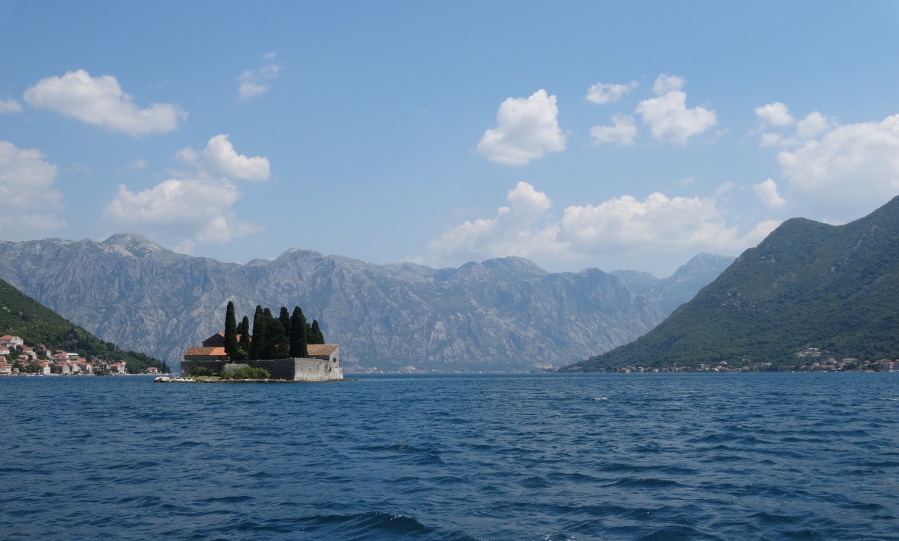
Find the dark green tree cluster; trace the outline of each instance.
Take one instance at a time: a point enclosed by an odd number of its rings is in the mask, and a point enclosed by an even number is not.
[[[249,318],[245,316],[240,324],[237,324],[233,303],[229,301],[226,312],[225,329],[225,352],[235,360],[259,359],[281,359],[291,357],[308,357],[307,344],[325,344],[324,337],[317,320],[308,323],[300,307],[296,306],[291,314],[286,307],[281,307],[279,314],[276,318],[270,309],[257,305],[253,318],[252,329],[250,327]]]
[[[230,355],[232,358],[236,356],[238,349],[238,333],[233,302],[229,301],[226,309],[225,332],[224,330],[225,343],[224,347],[226,353]]]

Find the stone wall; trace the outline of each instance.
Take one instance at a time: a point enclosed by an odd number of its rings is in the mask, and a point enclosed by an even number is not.
[[[343,373],[338,360],[328,360],[309,358],[290,358],[286,359],[266,360],[249,360],[242,363],[230,363],[223,361],[205,361],[183,360],[181,366],[181,376],[189,376],[192,368],[198,366],[208,368],[213,374],[218,375],[224,370],[233,370],[245,366],[262,368],[268,371],[272,379],[295,381],[327,381],[343,379]]]
[[[338,361],[332,360],[326,360],[318,359],[305,358],[301,359],[294,359],[294,381],[318,381],[339,380],[343,379],[343,373]]]

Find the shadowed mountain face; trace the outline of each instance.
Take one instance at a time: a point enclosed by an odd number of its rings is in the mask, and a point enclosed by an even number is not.
[[[813,347],[837,359],[846,357],[870,359],[895,358],[899,352],[899,219],[899,197],[868,216],[843,226],[832,226],[799,218],[786,221],[757,247],[748,250],[714,281],[652,331],[635,342],[568,368],[591,371],[623,366],[695,366],[722,362],[746,364],[771,363],[774,368],[788,368],[797,363],[797,352]]]
[[[155,356],[177,366],[183,351],[222,329],[227,301],[234,301],[237,317],[252,316],[257,304],[274,309],[299,305],[309,320],[318,319],[328,341],[340,344],[344,365],[389,370],[412,365],[420,369],[472,371],[510,371],[556,366],[632,341],[662,320],[675,298],[689,298],[704,282],[678,288],[660,279],[643,294],[637,294],[617,277],[592,268],[578,273],[547,273],[529,261],[514,257],[467,264],[457,269],[434,269],[412,264],[375,265],[352,259],[293,249],[272,261],[258,259],[242,265],[174,253],[137,234],[120,234],[101,242],[51,239],[25,242],[0,242],[0,277],[55,311],[108,341]]]
[[[734,261],[734,257],[708,254],[699,254],[677,270],[671,277],[660,279],[646,272],[632,271],[615,271],[611,273],[622,280],[635,293],[646,297],[657,304],[667,317],[681,305],[693,298],[700,289],[713,281]]]

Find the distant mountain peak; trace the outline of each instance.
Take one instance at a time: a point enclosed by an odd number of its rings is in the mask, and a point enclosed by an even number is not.
[[[289,248],[276,258],[274,261],[277,261],[285,258],[296,257],[312,257],[321,258],[324,256],[319,252],[311,250],[306,250],[298,248]]]
[[[532,274],[536,276],[542,276],[548,274],[545,270],[529,259],[515,256],[506,256],[508,257],[486,260],[481,264],[496,269],[501,268],[508,271],[513,271],[525,274]]]
[[[152,255],[168,252],[167,250],[150,239],[142,235],[135,233],[119,233],[109,237],[101,243],[102,246],[119,249],[118,251],[137,257],[146,257]]]

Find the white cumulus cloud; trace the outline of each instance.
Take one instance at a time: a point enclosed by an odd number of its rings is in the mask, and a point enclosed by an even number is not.
[[[816,137],[837,125],[836,121],[828,117],[817,111],[814,111],[796,123],[796,135],[799,139],[804,140],[810,139]]]
[[[778,192],[777,186],[774,180],[770,178],[763,182],[752,186],[753,191],[767,208],[772,209],[782,207],[786,205],[786,200],[782,198]]]
[[[267,180],[270,175],[270,165],[268,159],[262,156],[248,157],[237,153],[229,139],[229,134],[220,134],[211,138],[204,149],[198,153],[189,147],[178,152],[177,157],[186,163],[197,166],[200,175],[218,178],[238,179],[260,181]]]
[[[754,108],[754,111],[759,118],[766,123],[775,126],[789,126],[794,124],[795,120],[789,112],[787,106],[780,102],[777,102]]]
[[[117,193],[104,211],[103,220],[111,227],[124,227],[128,230],[140,229],[154,231],[167,237],[178,237],[181,250],[198,242],[212,242],[223,243],[259,230],[258,226],[238,219],[231,207],[242,195],[231,182],[213,182],[191,179],[187,180],[169,179],[149,189],[131,192],[126,185],[120,185]]]
[[[802,119],[796,119],[789,111],[786,105],[780,102],[776,102],[753,109],[761,121],[764,129],[771,130],[761,134],[760,139],[760,145],[764,147],[777,146],[784,148],[796,147],[814,138],[839,125],[836,120],[817,111],[812,112]]]
[[[448,230],[429,245],[432,260],[440,263],[457,264],[462,261],[512,255],[531,258],[539,262],[556,262],[560,260],[590,260],[602,259],[617,262],[625,256],[652,259],[667,253],[686,254],[680,264],[700,251],[721,251],[734,254],[758,243],[780,223],[776,221],[765,221],[752,226],[743,234],[737,225],[728,225],[728,212],[721,205],[721,195],[732,186],[725,184],[714,197],[669,197],[660,193],[653,193],[641,202],[629,194],[594,205],[573,205],[565,208],[560,219],[551,214],[552,202],[546,194],[536,190],[528,183],[520,182],[507,196],[509,205],[498,208],[495,217],[467,221]]]
[[[600,105],[606,103],[619,101],[624,95],[637,88],[638,84],[635,80],[627,84],[612,84],[598,83],[591,86],[588,90],[586,98],[589,101]]]
[[[16,100],[12,99],[8,99],[6,100],[0,99],[0,114],[22,112],[22,107]]]
[[[100,224],[111,230],[143,231],[174,244],[176,250],[190,252],[197,243],[223,243],[263,230],[260,226],[240,219],[233,207],[242,195],[234,180],[265,180],[269,178],[269,163],[267,158],[258,156],[250,158],[237,153],[225,133],[211,138],[204,149],[198,152],[188,147],[178,152],[176,157],[193,167],[193,171],[183,174],[181,178],[171,178],[151,188],[134,191],[122,184],[104,211]]]
[[[58,230],[65,226],[65,220],[61,217],[62,205],[62,195],[54,187],[58,167],[45,161],[45,157],[38,149],[21,149],[9,142],[0,141],[0,199],[3,203],[3,209],[0,213],[0,229],[4,240],[13,240],[26,239],[35,235],[45,235]]]
[[[486,130],[477,148],[478,152],[491,161],[514,166],[526,164],[532,160],[543,157],[547,152],[564,150],[566,138],[559,126],[557,118],[558,112],[555,95],[548,95],[543,88],[526,98],[508,98],[501,104],[496,116],[497,128]]]
[[[24,100],[32,107],[53,111],[73,117],[86,123],[125,133],[134,136],[171,132],[177,129],[180,123],[188,116],[178,105],[154,103],[143,109],[134,104],[132,97],[124,92],[116,78],[110,75],[91,77],[86,70],[78,70],[59,77],[53,76],[41,80],[34,86],[25,91]]]
[[[685,147],[689,138],[703,132],[717,124],[716,113],[702,107],[686,108],[686,94],[682,91],[685,81],[681,78],[676,76],[660,75],[656,80],[653,87],[656,97],[641,101],[636,108],[636,112],[641,115],[643,122],[649,126],[654,137],[661,140],[667,140]]]
[[[806,205],[825,212],[831,220],[853,219],[878,207],[899,193],[899,115],[890,116],[879,122],[868,122],[835,126],[833,121],[822,115],[809,116],[808,133],[820,133],[819,137],[805,141],[795,148],[781,151],[777,156],[783,175],[789,182],[790,188],[797,191]]]
[[[440,260],[467,260],[509,256],[530,257],[540,254],[556,251],[553,228],[541,228],[540,223],[545,217],[552,204],[545,194],[534,189],[532,185],[520,181],[507,195],[508,206],[499,207],[494,218],[470,220],[448,230],[430,244],[429,248],[434,257]]]
[[[691,250],[696,251],[732,250],[747,248],[753,240],[741,238],[737,226],[727,226],[724,212],[719,206],[716,198],[684,197],[669,197],[657,192],[652,194],[643,201],[627,195],[612,199],[596,205],[572,206],[565,209],[561,224],[561,238],[568,241],[581,252],[616,250],[643,251]]]
[[[590,132],[596,144],[613,143],[617,143],[625,145],[633,145],[638,131],[633,118],[631,115],[612,115],[613,126],[592,126]]]

